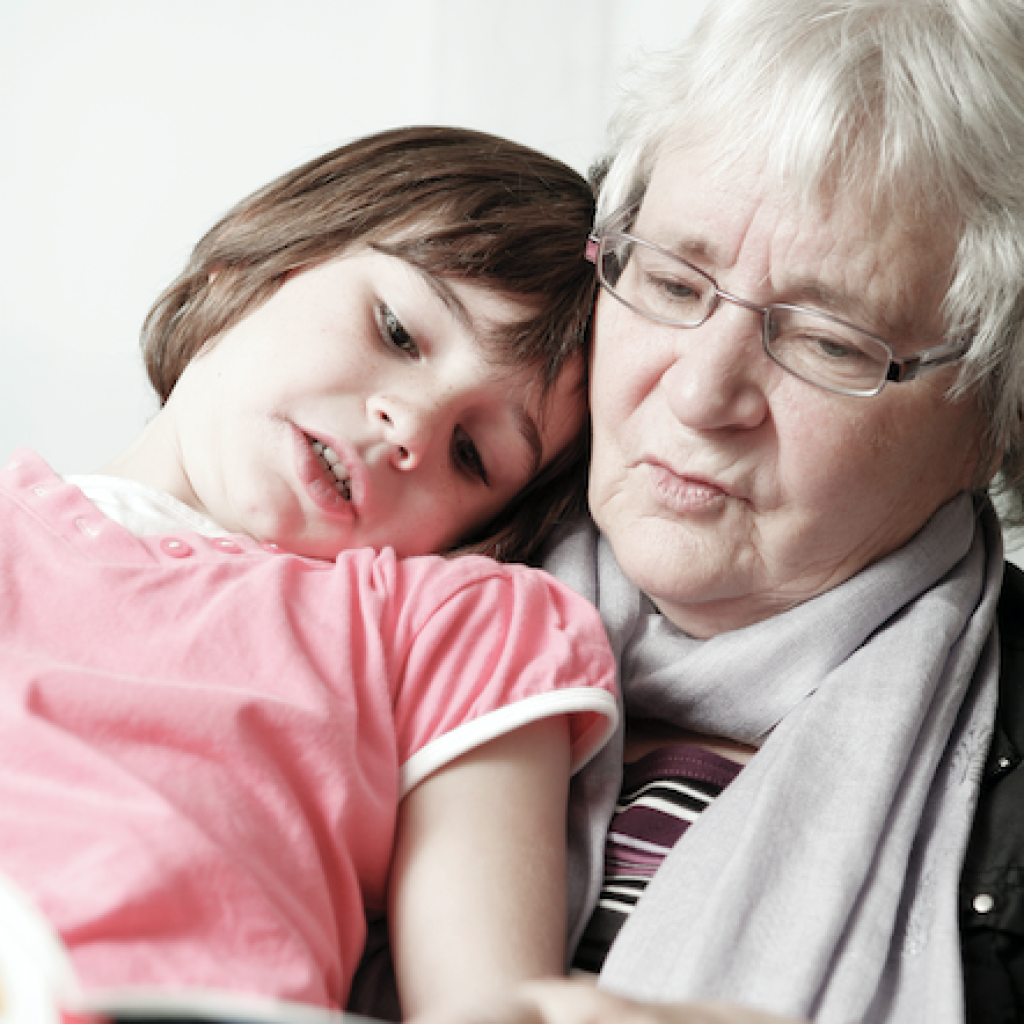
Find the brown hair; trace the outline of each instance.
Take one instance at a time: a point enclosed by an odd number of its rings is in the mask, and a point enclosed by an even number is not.
[[[417,127],[392,130],[357,140],[291,171],[238,204],[198,243],[186,268],[156,302],[143,326],[143,348],[148,375],[163,403],[187,365],[206,345],[268,300],[292,272],[332,259],[355,245],[367,245],[441,276],[467,279],[523,301],[536,312],[489,340],[496,358],[507,365],[535,366],[542,396],[546,396],[564,367],[584,355],[594,291],[594,273],[583,255],[594,212],[593,194],[583,178],[564,164],[527,147],[484,133],[457,128]],[[590,431],[584,428],[571,446],[530,482],[492,522],[463,541],[458,551],[477,550],[505,560],[528,560],[555,522],[583,506]]]

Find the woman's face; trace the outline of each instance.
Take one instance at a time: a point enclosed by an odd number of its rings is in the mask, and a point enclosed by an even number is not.
[[[507,368],[488,358],[486,338],[498,327],[519,321],[529,312],[514,300],[467,281],[442,279],[394,256],[363,250],[294,274],[269,300],[224,333],[187,367],[160,416],[165,444],[150,446],[152,480],[224,527],[311,557],[332,558],[345,548],[391,546],[402,556],[445,550],[500,511],[534,475],[568,445],[584,422],[585,404],[580,389],[582,364],[567,368],[543,409],[533,367]]]
[[[676,626],[701,638],[759,621],[832,588],[908,540],[942,504],[971,484],[977,463],[979,417],[972,399],[953,404],[944,394],[956,370],[941,370],[912,382],[888,385],[874,398],[831,395],[784,372],[762,350],[761,315],[727,302],[701,327],[688,330],[662,326],[635,313],[602,290],[598,301],[592,375],[593,456],[589,492],[592,512],[624,570]],[[762,187],[762,164],[753,158],[724,170],[704,153],[669,149],[661,155],[631,233],[676,252],[711,275],[723,290],[759,304],[792,302],[834,314],[888,340],[898,359],[943,341],[940,305],[947,287],[955,240],[938,225],[892,216],[871,218],[862,203],[841,199],[819,215],[795,208]]]

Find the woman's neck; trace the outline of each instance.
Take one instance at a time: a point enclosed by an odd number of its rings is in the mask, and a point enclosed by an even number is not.
[[[627,723],[624,747],[624,762],[630,763],[657,749],[671,745],[684,744],[711,751],[740,764],[746,765],[756,752],[755,748],[724,738],[708,736],[682,729],[672,724],[650,719],[630,719]]]

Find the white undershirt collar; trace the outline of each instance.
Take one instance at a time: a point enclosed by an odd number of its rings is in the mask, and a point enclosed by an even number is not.
[[[226,536],[230,534],[206,516],[191,508],[169,494],[138,482],[120,477],[94,474],[90,475],[70,475],[63,477],[66,482],[78,487],[103,514],[137,536],[159,535],[183,530],[211,537]]]

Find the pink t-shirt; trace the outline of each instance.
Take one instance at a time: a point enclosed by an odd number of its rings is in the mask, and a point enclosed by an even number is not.
[[[99,512],[77,488],[61,481],[35,454],[21,450],[0,476],[0,870],[30,895],[63,936],[85,985],[162,984],[231,988],[330,1006],[342,1006],[364,942],[364,910],[381,911],[400,795],[458,755],[532,720],[569,713],[575,768],[592,755],[607,737],[615,719],[614,665],[598,615],[589,604],[542,572],[474,557],[396,559],[392,551],[347,551],[330,563],[264,549],[246,537],[208,538],[192,533],[138,538]]]

